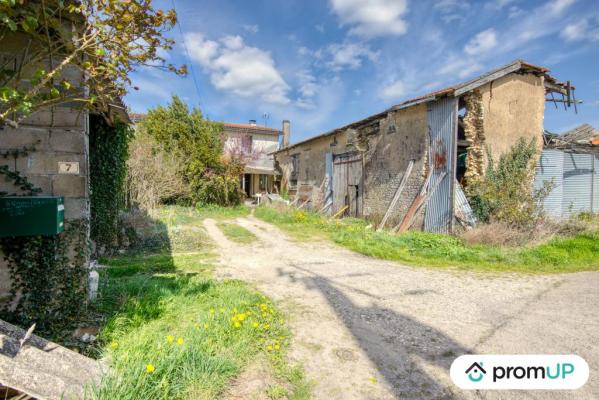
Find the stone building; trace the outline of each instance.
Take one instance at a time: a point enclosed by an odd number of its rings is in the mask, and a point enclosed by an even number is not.
[[[559,82],[548,74],[548,69],[517,60],[473,79],[396,105],[380,113],[320,135],[285,147],[275,153],[276,164],[281,173],[282,187],[288,189],[290,196],[316,209],[336,213],[342,210],[345,215],[364,217],[378,224],[385,218],[388,226],[396,226],[402,222],[427,231],[446,232],[452,231],[455,220],[455,206],[462,192],[461,188],[470,180],[484,173],[488,159],[487,148],[494,158],[505,152],[520,138],[536,141],[541,150],[546,94],[557,94],[570,101],[571,86]]]
[[[288,143],[290,121],[283,121],[281,130],[258,125],[255,120],[250,120],[248,124],[224,122],[223,139],[224,152],[240,155],[247,161],[244,169],[244,173],[240,178],[240,186],[247,196],[251,197],[258,193],[271,193],[278,190],[276,186],[276,177],[277,173],[274,167],[274,157],[272,153],[281,147],[281,142]]]

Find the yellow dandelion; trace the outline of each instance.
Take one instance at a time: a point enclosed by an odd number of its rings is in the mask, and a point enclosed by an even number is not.
[[[148,364],[144,367],[146,368],[146,372],[151,374],[152,373],[155,371],[155,366],[152,364]]]
[[[245,319],[246,315],[243,313],[242,313],[237,316],[237,317],[239,321],[243,321]]]
[[[241,323],[239,322],[235,322],[234,325],[235,328],[239,328],[241,327]]]
[[[180,336],[177,340],[177,344],[180,345],[182,345],[184,343],[184,339],[181,337]]]
[[[200,328],[200,324],[199,323],[195,323],[194,326],[197,330],[198,329]]]
[[[208,323],[205,323],[204,326],[205,329],[208,329],[209,325]]]
[[[215,309],[214,308],[210,308],[209,311],[210,314],[214,314],[215,313]]]
[[[280,345],[279,344],[275,344],[274,347],[275,350],[279,350],[280,349]]]
[[[174,339],[175,338],[171,335],[167,335],[169,336],[166,336],[166,341],[169,343],[173,343]]]
[[[257,322],[255,322],[252,324],[253,328],[258,328],[259,327],[259,323]]]
[[[119,346],[118,342],[114,341],[112,343],[111,341],[110,347],[114,349],[115,349]]]
[[[273,348],[272,345],[268,345],[267,348],[268,351],[272,351]]]
[[[269,330],[270,327],[269,324],[265,324],[264,326],[264,330]]]
[[[376,378],[372,376],[368,378],[369,381],[374,384],[377,384],[378,382],[377,378]]]
[[[234,322],[236,322],[238,319],[237,315],[235,315],[231,317],[231,321]]]

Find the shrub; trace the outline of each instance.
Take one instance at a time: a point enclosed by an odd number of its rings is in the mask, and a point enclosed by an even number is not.
[[[127,164],[128,168],[127,185],[129,206],[137,206],[147,210],[151,210],[164,203],[191,203],[191,191],[189,185],[184,178],[183,168],[178,158],[170,156],[143,127],[138,126],[134,138],[130,144],[129,150],[130,156]]]
[[[194,198],[201,204],[215,204],[223,206],[235,206],[240,204],[245,195],[239,187],[239,180],[238,176],[232,176],[229,174],[209,170],[204,173],[202,177],[195,182],[197,186]]]
[[[471,182],[467,188],[467,195],[478,220],[484,223],[495,221],[518,227],[531,227],[542,217],[542,202],[551,189],[550,183],[537,190],[533,189],[534,165],[536,161],[537,149],[534,139],[528,142],[521,137],[516,144],[495,163],[490,153],[489,162],[485,176]]]

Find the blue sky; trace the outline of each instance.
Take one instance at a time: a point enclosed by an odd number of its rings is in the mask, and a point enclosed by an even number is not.
[[[585,104],[579,105],[579,114],[546,104],[545,129],[559,133],[587,121],[599,128],[599,1],[595,0],[437,0],[273,0],[233,1],[175,0],[183,35],[176,28],[168,34],[178,43],[166,56],[169,62],[192,64],[199,89],[199,95],[191,75],[180,77],[153,69],[144,69],[132,74],[134,84],[141,89],[126,96],[126,102],[134,112],[141,112],[167,101],[175,93],[191,105],[199,105],[206,116],[213,120],[240,122],[254,119],[273,127],[280,127],[282,119],[291,119],[292,143],[371,115],[409,98],[473,77],[518,58],[549,68],[552,75],[561,80],[571,80],[577,88],[576,94]],[[172,2],[154,1],[156,7],[170,9]]]

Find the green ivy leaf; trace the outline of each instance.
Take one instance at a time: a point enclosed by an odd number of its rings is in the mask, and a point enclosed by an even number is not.
[[[58,89],[53,87],[50,91],[50,94],[52,98],[58,98],[60,95],[60,93]]]
[[[35,17],[31,16],[27,16],[21,23],[23,30],[29,33],[34,33],[35,31],[38,27],[39,26],[38,21]]]

